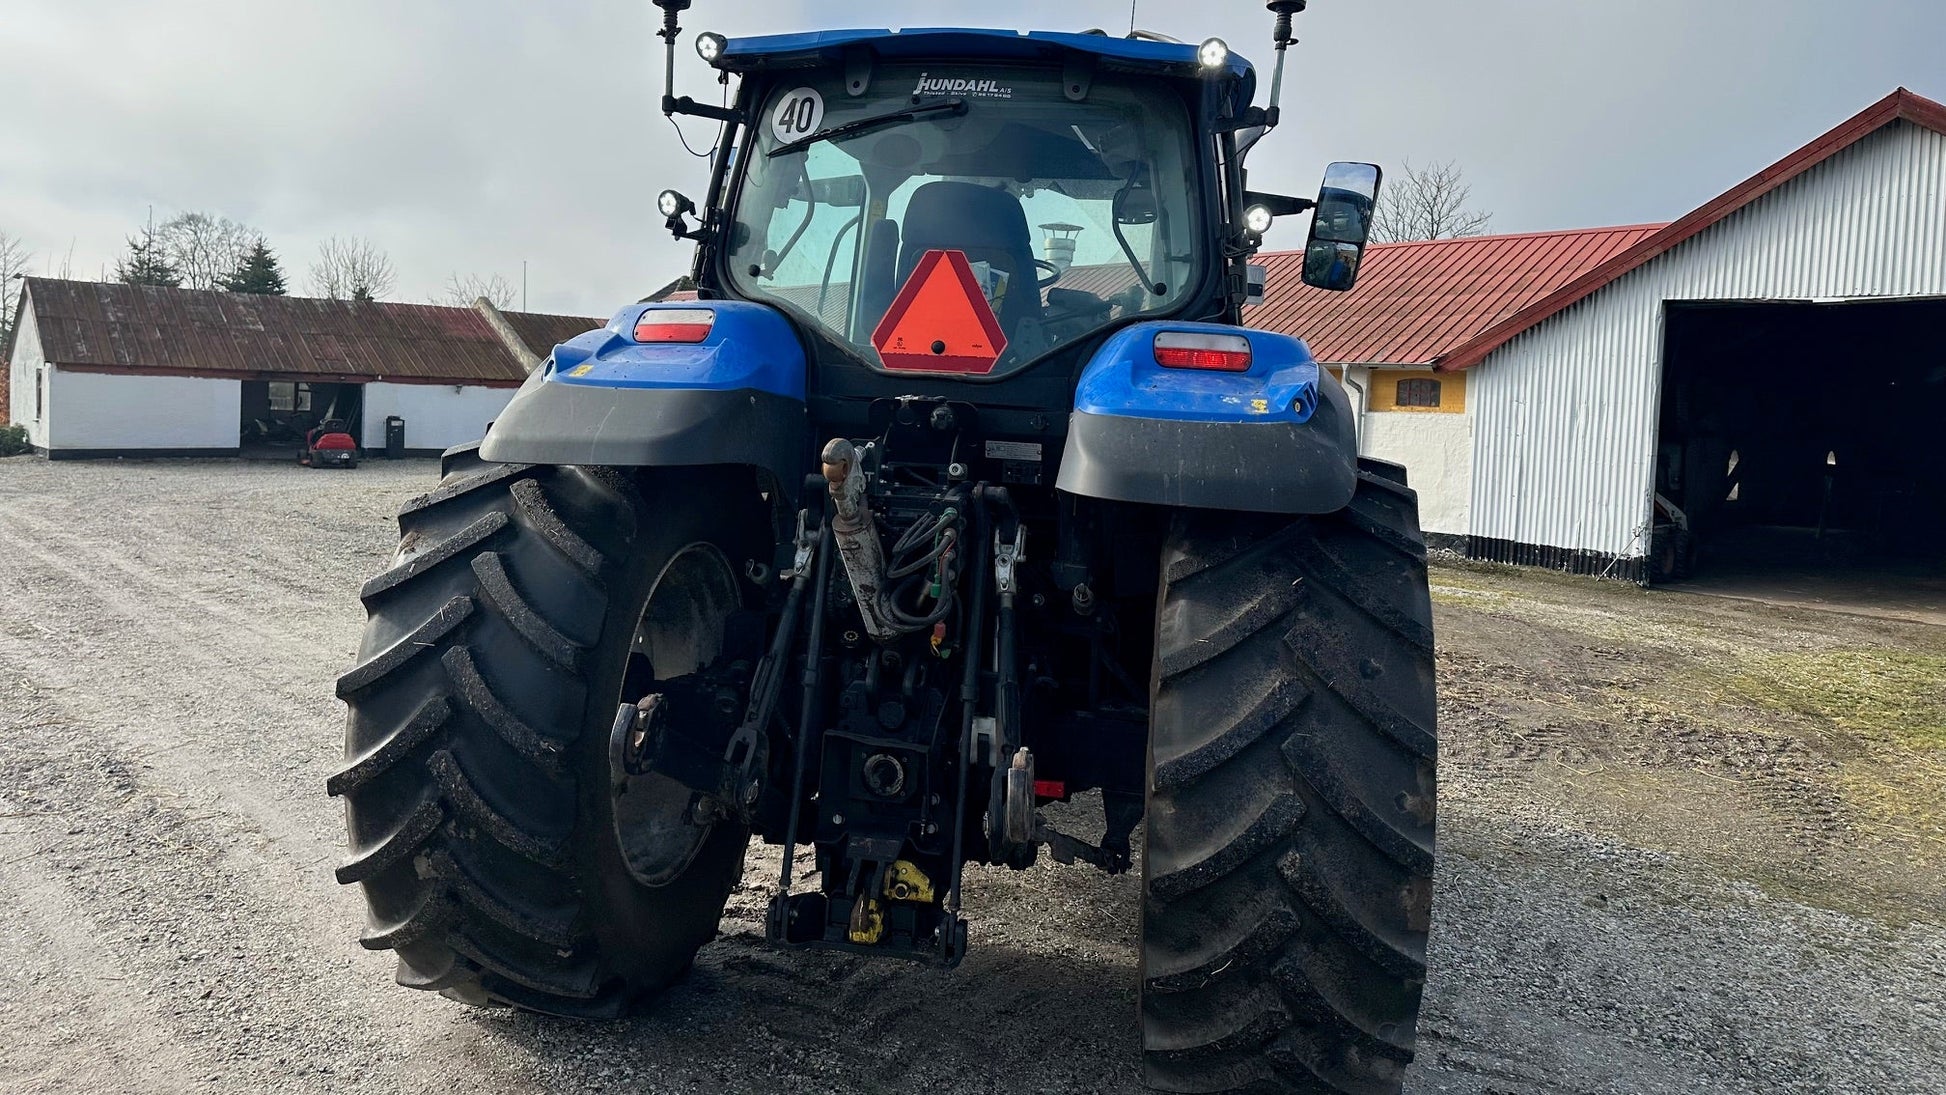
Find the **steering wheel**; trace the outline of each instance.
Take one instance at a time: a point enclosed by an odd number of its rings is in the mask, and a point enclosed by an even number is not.
[[[1049,276],[1037,282],[1037,288],[1044,291],[1061,280],[1064,273],[1060,267],[1047,260],[1036,259],[1033,264],[1038,268],[1048,271]]]

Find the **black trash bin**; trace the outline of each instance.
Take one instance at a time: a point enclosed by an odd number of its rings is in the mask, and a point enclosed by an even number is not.
[[[402,417],[390,416],[385,419],[385,451],[388,459],[403,459],[405,444],[405,422]]]

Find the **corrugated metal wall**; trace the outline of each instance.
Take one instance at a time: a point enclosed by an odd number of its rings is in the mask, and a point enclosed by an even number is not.
[[[1476,417],[1471,530],[1476,555],[1596,570],[1602,557],[1636,559],[1647,555],[1660,390],[1664,301],[1677,300],[1785,300],[1946,295],[1946,137],[1902,121],[1887,127],[1507,344],[1475,367],[1471,383]]]

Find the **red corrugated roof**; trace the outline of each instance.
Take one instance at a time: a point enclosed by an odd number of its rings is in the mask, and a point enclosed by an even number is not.
[[[1660,224],[1374,245],[1367,251],[1355,290],[1343,293],[1321,291],[1302,284],[1302,252],[1266,252],[1257,256],[1270,275],[1266,302],[1245,312],[1247,326],[1303,337],[1319,361],[1336,364],[1427,365],[1495,324],[1661,229]]]
[[[1445,372],[1474,366],[1508,341],[1689,239],[1882,128],[1901,120],[1946,135],[1946,106],[1899,87],[1895,92],[1768,168],[1692,212],[1466,340],[1446,354],[1437,366]]]

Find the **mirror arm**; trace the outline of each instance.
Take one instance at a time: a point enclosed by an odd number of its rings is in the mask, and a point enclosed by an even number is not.
[[[689,96],[676,97],[671,94],[666,94],[663,99],[662,108],[665,115],[681,114],[740,124],[745,121],[743,113],[737,109],[698,102]]]
[[[1244,129],[1260,126],[1268,128],[1276,124],[1272,120],[1272,114],[1263,108],[1254,106],[1233,117],[1218,119],[1213,127],[1213,131],[1219,134],[1234,133]]]

